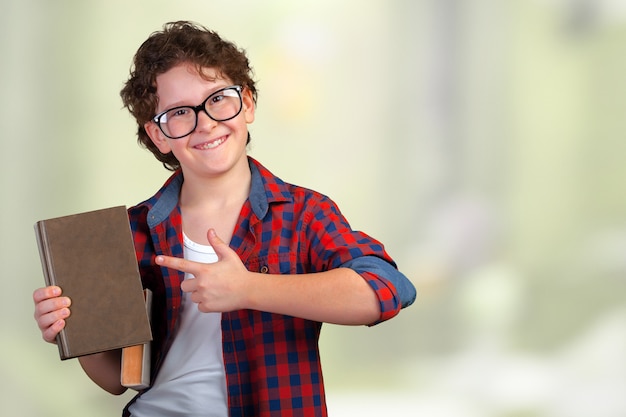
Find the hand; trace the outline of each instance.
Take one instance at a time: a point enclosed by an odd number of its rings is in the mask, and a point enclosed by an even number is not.
[[[217,254],[218,262],[210,264],[199,263],[180,258],[158,255],[155,260],[157,264],[166,267],[192,274],[195,278],[187,279],[181,284],[181,288],[184,292],[191,293],[191,300],[198,305],[198,309],[203,312],[226,312],[246,308],[246,283],[249,279],[250,273],[245,267],[236,253],[224,242],[217,236],[214,230],[210,229],[207,234],[209,242]]]
[[[67,297],[61,296],[62,290],[57,286],[47,286],[49,287],[40,288],[34,291],[33,296],[33,300],[35,304],[35,310],[34,317],[42,334],[42,338],[47,342],[51,343],[55,343],[57,334],[65,327],[65,320],[70,314],[69,307],[72,301]]]

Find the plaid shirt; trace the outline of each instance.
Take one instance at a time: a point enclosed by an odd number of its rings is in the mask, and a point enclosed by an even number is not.
[[[411,304],[415,298],[415,288],[397,269],[381,244],[363,233],[352,230],[333,202],[319,193],[282,182],[254,159],[249,158],[252,179],[250,195],[242,209],[229,246],[238,253],[248,270],[272,274],[297,274],[318,272],[340,267],[349,267],[359,273],[376,292],[381,308],[380,322],[395,316],[400,309]],[[229,412],[231,417],[246,416],[327,416],[318,345],[321,323],[294,317],[250,310],[222,313],[223,356],[226,373]],[[128,209],[143,285],[154,292],[152,320],[153,334],[152,378],[153,382],[172,341],[181,305],[183,273],[156,265],[153,260],[156,255],[183,256],[181,216],[177,198],[184,178],[180,172],[175,172],[153,198]]]

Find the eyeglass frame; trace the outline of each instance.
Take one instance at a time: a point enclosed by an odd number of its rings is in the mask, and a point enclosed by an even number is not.
[[[213,92],[200,104],[196,106],[184,105],[186,106],[178,106],[162,111],[152,118],[152,122],[156,124],[164,135],[170,139],[180,139],[189,135],[194,132],[198,124],[199,114],[202,110],[211,119],[217,122],[221,122],[230,120],[238,116],[241,112],[243,108],[243,99],[242,95],[243,87],[239,85],[233,85],[231,86],[224,87]],[[181,109],[182,108],[187,108],[193,110],[195,114],[195,121],[193,129],[188,133],[182,136],[172,137],[166,133],[161,125],[161,121],[160,120],[165,114],[177,109]],[[216,119],[206,110],[206,103],[215,95],[230,89],[234,89],[237,93],[240,104],[240,108],[233,116],[223,119]]]

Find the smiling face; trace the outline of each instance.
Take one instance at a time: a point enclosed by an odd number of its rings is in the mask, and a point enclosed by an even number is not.
[[[190,135],[177,139],[171,139],[165,136],[156,123],[152,121],[146,123],[144,127],[151,140],[163,155],[172,152],[178,160],[187,180],[193,176],[206,177],[215,177],[229,172],[234,168],[247,168],[246,144],[248,137],[247,123],[253,123],[255,110],[252,93],[245,87],[242,92],[242,110],[237,116],[229,120],[218,122],[214,121],[203,111],[198,112],[198,121],[196,129]],[[158,102],[157,113],[179,106],[196,106],[201,103],[210,95],[218,90],[232,85],[232,81],[219,75],[213,68],[205,68],[201,76],[193,65],[181,64],[156,77]]]

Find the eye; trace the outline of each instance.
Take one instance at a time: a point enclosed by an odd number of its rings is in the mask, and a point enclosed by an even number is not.
[[[162,115],[160,119],[160,123],[167,123],[178,119],[190,117],[188,116],[193,113],[193,109],[189,107],[179,107],[170,110]]]
[[[207,102],[207,106],[221,105],[225,104],[224,101],[229,101],[228,99],[234,98],[238,98],[238,92],[234,89],[229,87],[220,91],[215,92],[214,94],[210,96]]]
[[[216,104],[224,100],[225,96],[224,91],[217,93],[210,98],[209,103],[211,105]]]
[[[168,116],[171,118],[188,115],[187,114],[191,111],[190,109],[185,107],[186,108],[181,108],[175,109],[170,112],[168,112]]]

